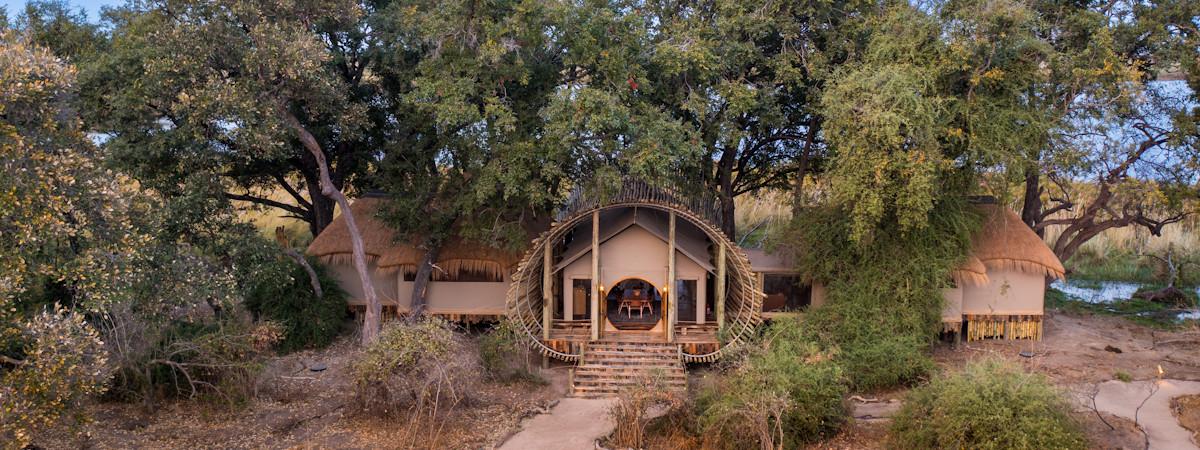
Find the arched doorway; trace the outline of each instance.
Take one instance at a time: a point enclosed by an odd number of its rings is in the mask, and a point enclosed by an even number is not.
[[[650,330],[662,319],[662,296],[658,289],[648,281],[636,278],[629,278],[618,283],[606,292],[605,301],[606,315],[610,323],[616,328],[622,330]]]

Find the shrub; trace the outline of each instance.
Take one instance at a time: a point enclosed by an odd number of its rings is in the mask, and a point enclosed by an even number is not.
[[[851,341],[841,345],[837,354],[837,362],[849,376],[852,386],[858,389],[869,389],[911,384],[919,380],[927,378],[934,370],[935,364],[926,351],[929,347],[928,340],[909,334],[904,334]]]
[[[716,440],[715,444],[729,448],[743,448],[756,445],[762,448],[791,448],[833,433],[846,421],[847,415],[843,398],[846,393],[842,370],[831,358],[830,354],[821,352],[817,345],[806,339],[799,321],[792,319],[775,321],[765,332],[758,351],[748,357],[744,365],[734,370],[712,388],[701,395],[697,402],[702,427],[706,435]]]
[[[868,241],[854,242],[843,209],[831,207],[812,208],[801,215],[775,243],[780,250],[793,256],[800,272],[826,284],[828,293],[827,304],[810,312],[805,318],[805,327],[822,349],[836,350],[839,363],[845,370],[854,389],[874,389],[914,383],[927,377],[934,366],[925,351],[939,330],[940,314],[944,301],[941,289],[948,285],[952,269],[962,262],[968,252],[971,235],[977,227],[978,215],[960,198],[948,197],[939,201],[929,215],[928,224],[921,228],[904,230],[896,221],[884,221]]]
[[[82,404],[90,397],[102,392],[110,374],[105,349],[96,331],[86,323],[81,315],[56,307],[54,311],[46,311],[19,323],[0,323],[0,338],[6,343],[0,362],[0,448],[22,448],[30,444],[31,433],[70,417],[77,424],[87,419]]]
[[[276,276],[256,282],[246,294],[245,307],[258,319],[265,319],[282,325],[284,334],[277,347],[281,352],[290,352],[302,349],[321,348],[328,345],[336,338],[348,316],[348,309],[344,292],[340,290],[337,283],[320,264],[310,258],[309,263],[317,274],[322,290],[322,297],[317,297],[311,285],[309,275],[303,267],[291,260],[279,259],[274,263],[283,266]]]
[[[109,391],[120,399],[141,401],[149,408],[159,397],[203,398],[220,401],[230,406],[242,405],[254,395],[258,379],[272,348],[282,336],[282,326],[269,322],[252,323],[246,317],[228,314],[206,320],[188,321],[177,320],[160,323],[121,308],[113,308],[100,323],[118,369]]]
[[[469,397],[478,386],[480,365],[475,353],[469,349],[464,337],[455,332],[449,323],[442,319],[431,317],[417,322],[393,321],[385,325],[376,342],[368,346],[352,367],[352,374],[355,385],[355,402],[361,410],[382,415],[396,414],[405,408],[432,415],[451,408]]]
[[[480,360],[488,376],[496,380],[510,380],[545,381],[533,373],[531,359],[534,353],[528,345],[528,341],[517,324],[508,319],[504,319],[479,338]]]
[[[617,400],[609,410],[609,416],[614,420],[615,428],[607,443],[607,447],[640,449],[646,447],[646,430],[651,420],[646,416],[651,407],[664,408],[669,413],[682,404],[684,397],[682,392],[672,389],[658,373],[646,377],[630,387],[622,390]]]
[[[1069,414],[1070,407],[1060,394],[1042,376],[1025,372],[1018,367],[995,360],[971,363],[961,372],[937,379],[911,391],[904,405],[895,417],[892,427],[892,446],[901,449],[974,449],[1045,448],[1062,449],[1085,448],[1085,441],[1078,425]]]

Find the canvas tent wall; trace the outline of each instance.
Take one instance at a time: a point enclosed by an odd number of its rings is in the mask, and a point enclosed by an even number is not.
[[[608,211],[601,215],[600,260],[600,285],[611,288],[626,279],[639,279],[647,281],[661,291],[668,280],[667,214],[660,210],[645,208],[623,208]],[[677,225],[676,244],[676,280],[695,282],[695,320],[704,324],[707,295],[706,278],[715,269],[710,262],[707,239],[701,231],[681,221]],[[575,280],[591,279],[590,239],[576,238],[569,243],[563,253],[564,257],[554,268],[560,273],[562,286],[572,286]],[[578,313],[574,299],[563,302],[563,315],[568,318]],[[575,232],[581,235],[591,234],[590,220],[577,226]]]

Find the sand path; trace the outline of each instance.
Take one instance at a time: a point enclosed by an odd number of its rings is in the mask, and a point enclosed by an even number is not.
[[[616,400],[612,398],[604,399],[589,399],[568,397],[561,400],[545,414],[541,414],[528,419],[523,422],[520,430],[500,446],[500,450],[576,450],[590,450],[595,448],[595,441],[606,436],[612,432],[615,425],[607,412]]]
[[[1181,426],[1171,411],[1171,399],[1183,395],[1200,394],[1200,382],[1176,380],[1161,380],[1126,382],[1113,380],[1099,384],[1099,391],[1096,397],[1096,407],[1101,411],[1134,420],[1145,432],[1148,439],[1150,449],[1177,450],[1196,450],[1200,449],[1191,439],[1191,433]]]

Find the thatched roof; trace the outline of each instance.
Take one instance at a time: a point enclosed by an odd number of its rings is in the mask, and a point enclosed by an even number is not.
[[[972,254],[988,268],[999,269],[1012,269],[1026,272],[1043,274],[1050,277],[1065,279],[1065,270],[1059,259],[1036,233],[1030,228],[1012,211],[1005,207],[993,204],[981,204],[977,205],[984,214],[982,228],[973,239]]]
[[[384,199],[373,197],[364,197],[355,200],[350,206],[364,242],[364,250],[370,260],[378,260],[389,248],[393,247],[396,236],[396,232],[376,217]],[[352,246],[348,228],[340,213],[332,221],[312,242],[307,249],[307,254],[317,257],[328,264],[349,264],[352,256]]]
[[[986,267],[975,255],[968,255],[967,260],[962,264],[951,272],[951,275],[958,285],[972,285],[981,286],[988,283],[989,279],[986,273]]]
[[[424,251],[413,244],[397,242],[399,234],[376,217],[383,205],[384,199],[377,197],[364,197],[355,200],[350,207],[357,222],[364,241],[365,252],[370,260],[376,263],[378,270],[393,273],[399,271],[414,272],[424,255]],[[435,273],[435,278],[441,278],[448,274],[453,276],[463,271],[485,274],[501,280],[505,273],[519,262],[520,254],[452,237],[440,251],[436,265],[444,272]],[[349,264],[352,253],[352,247],[346,223],[340,214],[313,240],[306,252],[329,264]]]
[[[447,273],[456,274],[463,271],[481,273],[501,279],[507,270],[520,262],[521,254],[465,240],[459,237],[452,237],[439,251],[436,266]],[[390,272],[404,271],[406,273],[413,273],[424,256],[424,250],[414,245],[394,245],[379,259],[378,270]]]

